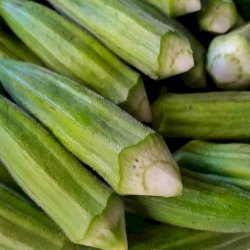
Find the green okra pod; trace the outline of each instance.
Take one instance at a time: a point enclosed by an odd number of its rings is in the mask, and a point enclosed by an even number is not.
[[[142,12],[139,8],[131,7],[126,0],[94,0],[90,1],[68,0],[48,0],[51,4],[91,32],[101,40],[104,44],[121,58],[147,75],[154,79],[162,79],[185,72],[192,68],[194,65],[192,51],[188,39],[171,24],[171,22],[166,24],[153,17]]]
[[[233,0],[202,0],[202,8],[200,12],[198,14],[198,19],[199,25],[202,30],[214,33],[216,33],[220,34],[225,33],[234,26],[237,22],[239,14],[238,14],[236,5],[235,4]]]
[[[243,188],[250,189],[250,145],[241,143],[227,143],[227,144],[207,142],[203,141],[195,140],[188,143],[175,153],[175,158],[180,166],[206,175],[211,178],[220,181],[233,184],[239,186]]]
[[[146,2],[153,5],[154,6],[166,14],[170,16],[179,16],[187,14],[198,11],[201,9],[201,1],[199,0],[143,0]]]
[[[165,137],[203,139],[228,140],[245,140],[250,139],[250,92],[246,91],[225,92],[212,92],[202,93],[182,94],[168,93],[158,98],[152,106],[153,118],[153,127]]]
[[[229,233],[233,233],[250,232],[250,215],[249,211],[250,201],[250,193],[247,191],[237,187],[220,182],[217,182],[199,174],[182,169],[183,189],[182,196],[169,198],[143,196],[131,196],[125,198],[125,203],[128,210],[143,216],[162,222],[171,224],[177,226],[200,230]]]
[[[87,32],[77,26],[47,7],[32,1],[14,0],[2,0],[0,3],[0,10],[1,14],[8,24],[27,46],[35,52],[44,62],[48,67],[64,75],[72,77],[121,107],[133,115],[140,120],[147,122],[151,122],[151,112],[149,103],[142,79],[140,74],[131,69],[111,52],[95,38]]]
[[[120,198],[99,181],[72,156],[52,135],[33,119],[19,108],[4,97],[0,97],[0,157],[15,180],[20,186],[60,227],[70,240],[75,243],[92,246],[109,250],[127,249],[127,244],[124,219],[124,210],[123,203]]]
[[[67,78],[32,64],[22,63],[12,60],[0,59],[0,80],[8,93],[22,106],[26,109],[50,129],[60,142],[82,161],[90,166],[110,184],[118,193],[123,194],[153,195],[160,196],[175,196],[181,194],[182,186],[178,167],[162,137],[154,131],[140,123],[121,109],[85,87]]]
[[[9,58],[17,60],[29,62],[34,63],[39,65],[43,65],[42,61],[24,44],[14,35],[8,33],[0,29],[0,57]]]

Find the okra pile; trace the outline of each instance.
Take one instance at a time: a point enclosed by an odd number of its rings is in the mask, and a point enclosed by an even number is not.
[[[250,250],[250,0],[15,0],[0,0],[0,250],[184,250]]]

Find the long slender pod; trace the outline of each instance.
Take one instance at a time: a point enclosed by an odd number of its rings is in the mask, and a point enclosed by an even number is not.
[[[42,59],[47,66],[57,72],[75,79],[116,104],[117,104],[140,120],[147,122],[151,122],[151,112],[149,103],[142,79],[140,75],[129,67],[112,53],[94,37],[68,20],[58,14],[47,7],[32,1],[14,0],[2,0],[0,3],[0,10],[1,14],[11,28],[23,41],[32,50]]]
[[[124,218],[124,210],[123,203],[119,197],[102,184],[90,173],[60,144],[42,126],[12,103],[3,97],[0,97],[0,156],[2,160],[15,180],[20,186],[60,227],[69,238],[69,239],[75,243],[87,245],[109,250],[127,249]]]
[[[114,105],[92,91],[67,78],[34,65],[17,62],[13,60],[0,59],[0,79],[7,92],[22,106],[36,117],[50,129],[60,142],[80,159],[91,167],[109,183],[118,193],[125,194],[151,195],[162,196],[175,196],[180,194],[182,187],[178,167],[164,141],[161,136],[151,129],[143,125],[118,107]]]

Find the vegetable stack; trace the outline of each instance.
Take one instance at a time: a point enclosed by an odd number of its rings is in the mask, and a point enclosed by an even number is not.
[[[135,0],[0,0],[0,250],[137,250],[246,250],[250,248],[250,93],[250,21],[249,0]]]

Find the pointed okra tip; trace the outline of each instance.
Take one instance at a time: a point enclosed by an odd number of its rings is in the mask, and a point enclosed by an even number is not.
[[[187,38],[178,32],[176,31],[170,31],[162,37],[161,44],[161,49],[160,54],[158,60],[159,64],[158,79],[162,79],[179,74],[189,71],[194,65],[193,51],[192,50],[189,42]]]
[[[78,244],[86,245],[100,249],[109,250],[127,250],[128,246],[127,241],[125,221],[125,217],[124,206],[122,199],[117,195],[113,193],[110,198],[105,209],[102,214],[97,216],[92,220],[84,237],[84,238],[79,241]]]
[[[120,171],[121,177],[119,185],[119,191],[121,194],[132,195],[141,195],[154,196],[171,197],[180,195],[182,192],[182,184],[179,169],[162,137],[155,133],[152,133],[146,137],[143,141],[138,144],[129,147],[125,149],[120,153],[119,157]]]

